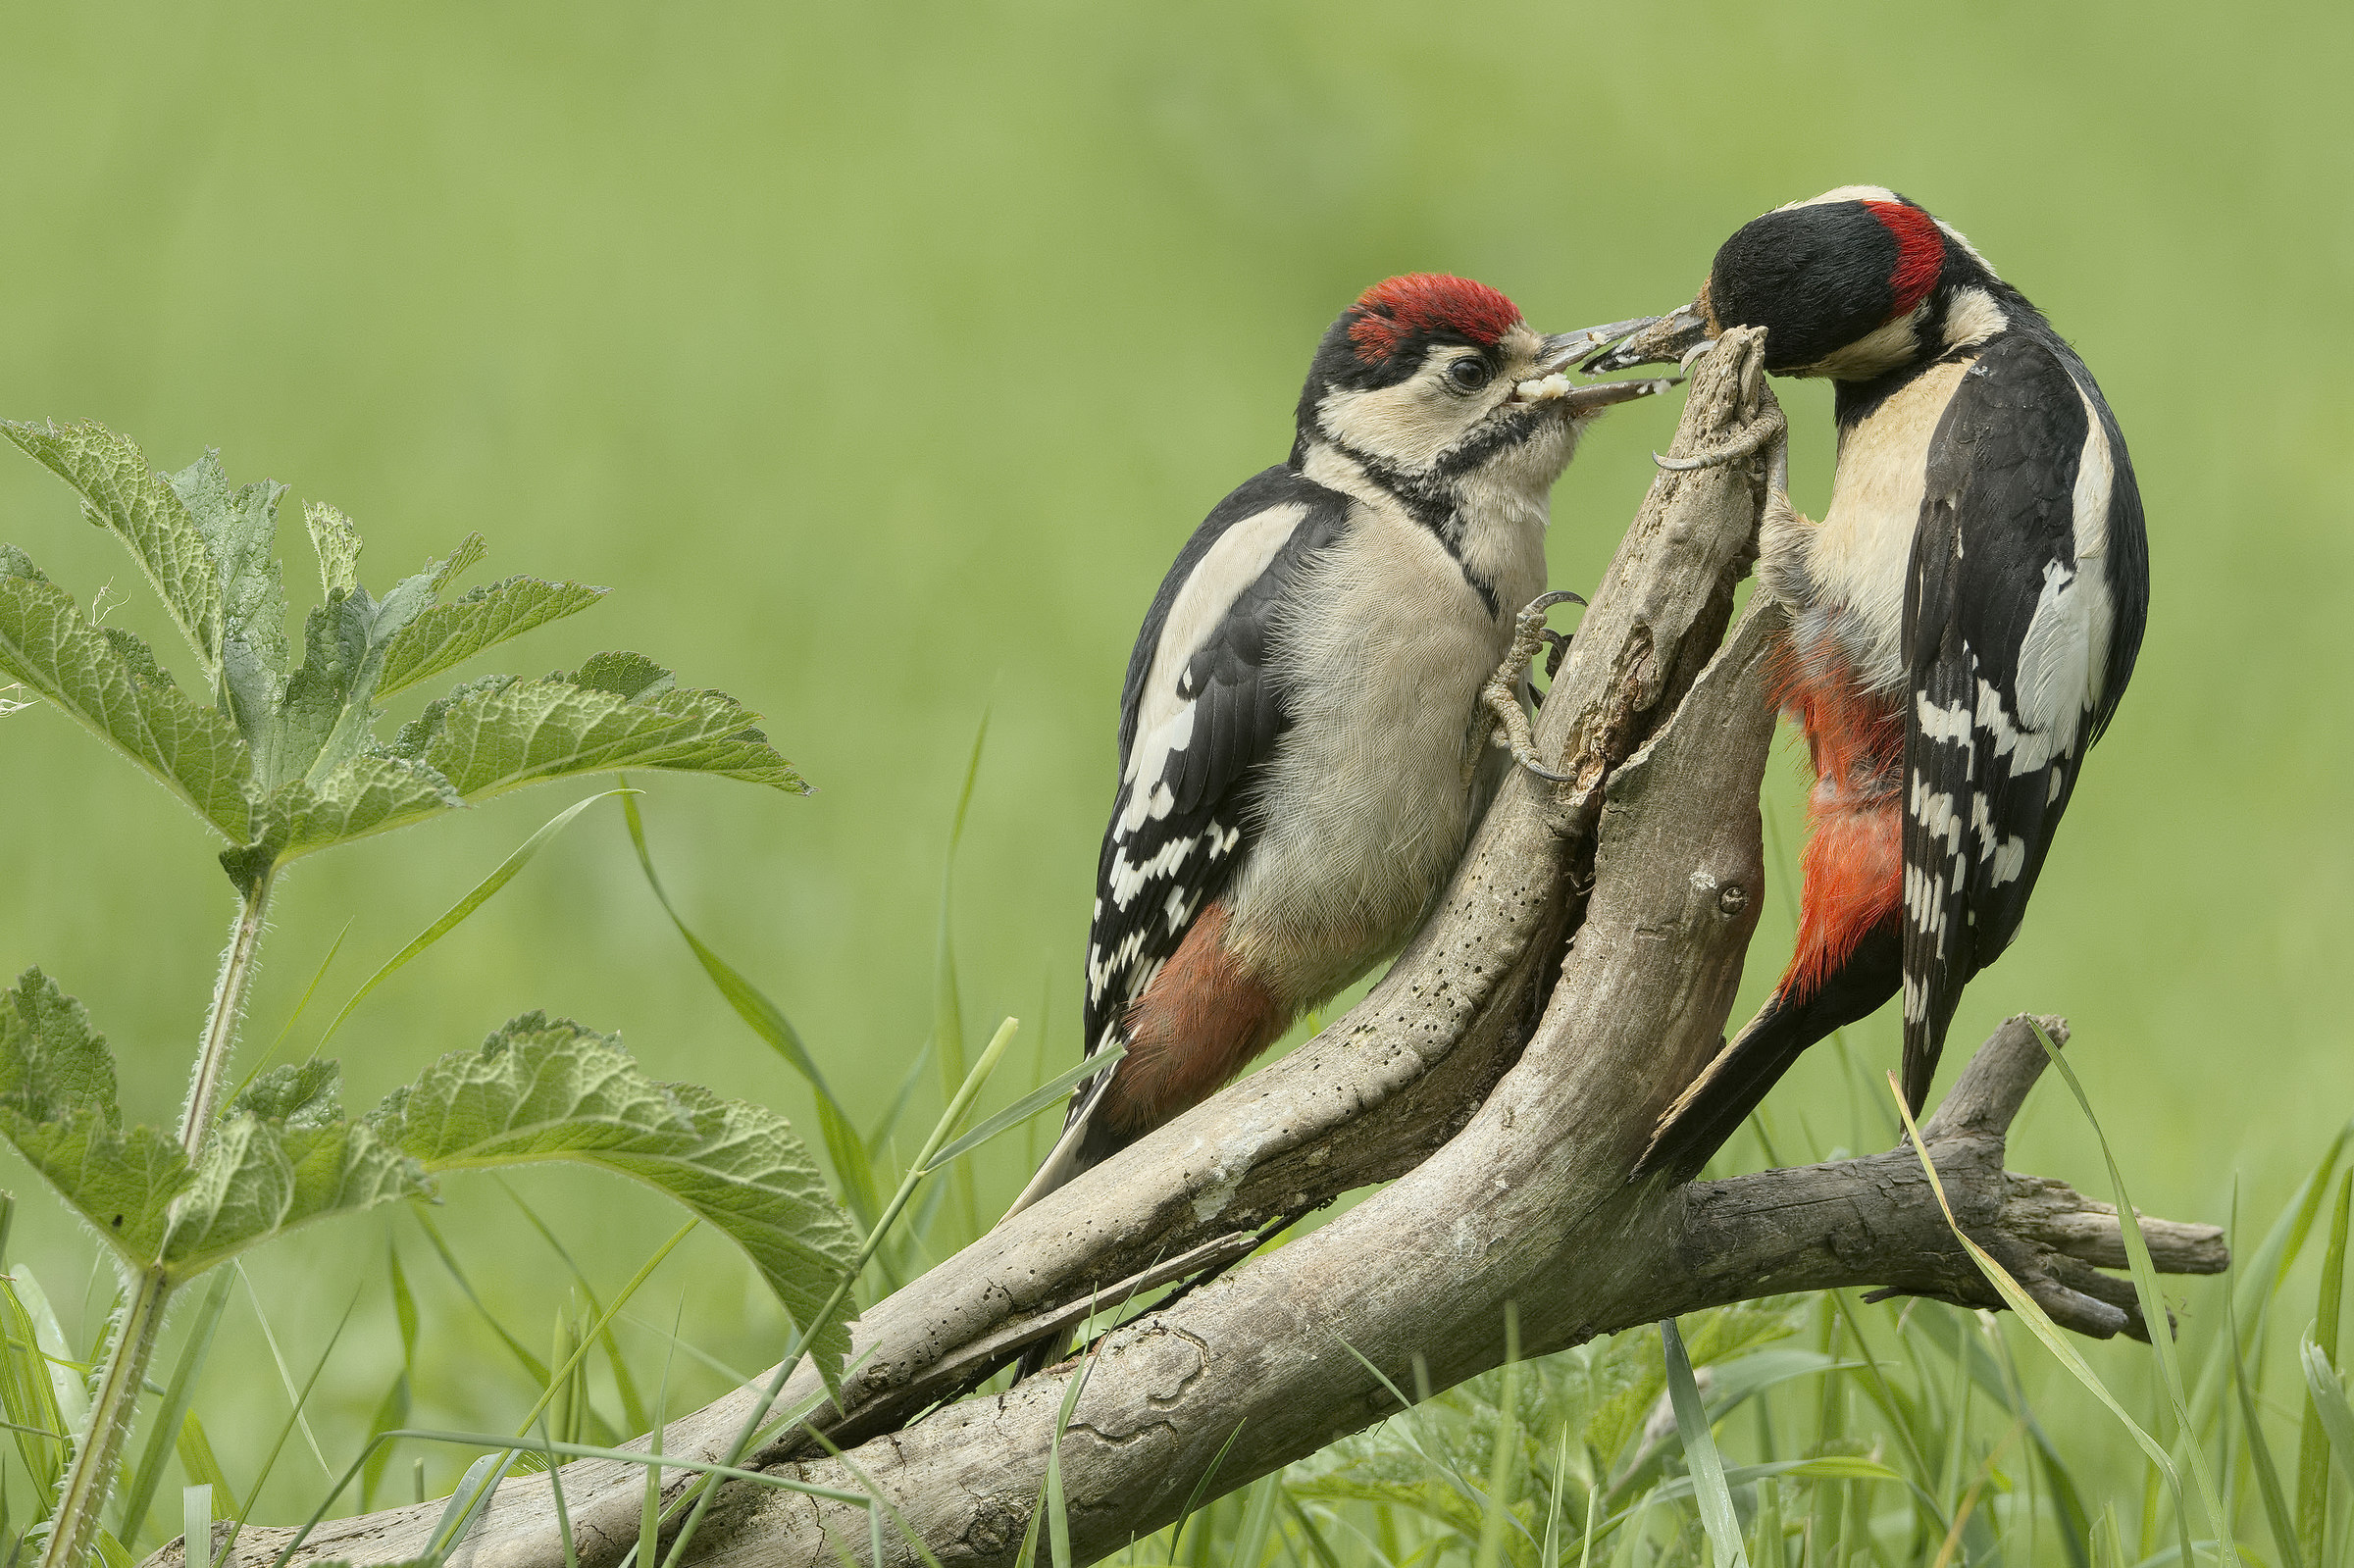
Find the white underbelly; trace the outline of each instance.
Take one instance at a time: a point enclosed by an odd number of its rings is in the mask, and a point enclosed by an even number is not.
[[[1836,635],[1852,670],[1868,689],[1890,690],[1906,678],[1901,623],[1911,553],[1924,497],[1928,452],[1940,420],[1969,365],[1958,362],[1933,366],[1891,396],[1842,438],[1829,507],[1812,535],[1808,566],[1814,595],[1800,617],[1802,636],[1812,626]]]
[[[1542,533],[1531,529],[1525,548],[1512,550],[1494,585],[1505,614],[1496,617],[1436,539],[1408,521],[1384,521],[1377,535],[1318,562],[1300,600],[1314,611],[1314,629],[1278,626],[1278,646],[1294,722],[1270,754],[1258,799],[1283,801],[1279,815],[1254,803],[1253,842],[1230,892],[1229,942],[1283,995],[1304,1004],[1329,996],[1403,943],[1458,857],[1487,791],[1478,776],[1489,728],[1475,717],[1480,689],[1509,647],[1513,610],[1543,590]]]

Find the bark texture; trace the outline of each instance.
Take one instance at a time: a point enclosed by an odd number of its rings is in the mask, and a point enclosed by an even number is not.
[[[1514,772],[1432,918],[1365,1001],[1305,1045],[1010,1220],[863,1316],[841,1404],[767,1442],[748,1463],[888,1499],[887,1562],[916,1563],[911,1534],[947,1564],[1009,1564],[1028,1526],[1073,1363],[991,1398],[939,1403],[1088,1307],[1247,1256],[1261,1225],[1369,1184],[1392,1184],[1329,1225],[1222,1275],[1100,1340],[1060,1449],[1075,1550],[1086,1559],[1169,1522],[1228,1440],[1214,1490],[1228,1491],[1390,1413],[1395,1403],[1357,1354],[1405,1386],[1417,1351],[1441,1388],[1500,1363],[1504,1303],[1515,1302],[1526,1353],[1545,1353],[1616,1329],[1756,1295],[1859,1284],[1976,1305],[2000,1304],[1947,1228],[1912,1150],[1686,1187],[1625,1179],[1659,1113],[1718,1047],[1764,887],[1757,792],[1775,722],[1764,665],[1778,610],[1759,603],[1725,635],[1764,495],[1759,459],[1659,475],[1601,586],[1534,727],[1535,751],[1566,784]],[[1961,1223],[2070,1327],[2097,1336],[2140,1330],[2129,1285],[2098,1271],[2124,1263],[2116,1214],[2058,1183],[2003,1170],[2004,1135],[2046,1059],[2021,1019],[1988,1040],[1923,1132]],[[732,1484],[699,1529],[693,1559],[798,1565],[868,1555],[865,1510]],[[1709,452],[1781,417],[1764,383],[1758,333],[1734,330],[1697,367],[1674,453]],[[636,1542],[643,1488],[639,1467],[583,1460],[561,1473],[579,1561],[606,1568]],[[456,1561],[492,1568],[561,1568],[564,1553],[545,1476],[508,1481]],[[294,1559],[390,1563],[420,1550],[443,1508],[438,1502],[332,1523],[311,1534]],[[744,1389],[669,1427],[664,1452],[721,1461],[758,1397]],[[2226,1252],[2213,1228],[2143,1222],[2162,1270],[2218,1272]],[[248,1530],[237,1555],[266,1564],[291,1533]],[[817,1391],[806,1371],[788,1385],[780,1409]]]

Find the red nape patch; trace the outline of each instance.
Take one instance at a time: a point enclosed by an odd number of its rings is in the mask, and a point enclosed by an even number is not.
[[[1522,316],[1503,293],[1476,281],[1446,275],[1414,274],[1391,278],[1367,289],[1355,304],[1357,317],[1348,331],[1359,359],[1373,365],[1389,357],[1403,338],[1448,329],[1482,346],[1493,346]]]
[[[1771,675],[1776,698],[1806,733],[1817,782],[1809,802],[1811,836],[1802,856],[1801,925],[1794,956],[1779,988],[1794,1000],[1810,994],[1839,968],[1865,935],[1895,913],[1901,899],[1903,874],[1901,801],[1903,730],[1900,709],[1864,689],[1836,651],[1819,644],[1801,650],[1786,636],[1778,646]]]
[[[1933,218],[1921,208],[1899,202],[1869,201],[1863,203],[1895,237],[1900,252],[1889,280],[1896,299],[1891,318],[1904,316],[1918,306],[1935,285],[1943,268],[1944,235]]]

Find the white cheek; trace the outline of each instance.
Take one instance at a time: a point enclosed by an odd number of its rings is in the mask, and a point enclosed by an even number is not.
[[[1398,385],[1362,391],[1347,390],[1328,393],[1318,405],[1318,419],[1327,432],[1352,449],[1408,471],[1428,470],[1502,398],[1494,391],[1472,400],[1443,391],[1419,376]]]

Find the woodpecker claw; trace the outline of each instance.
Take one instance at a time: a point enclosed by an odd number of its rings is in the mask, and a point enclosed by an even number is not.
[[[1588,603],[1581,595],[1565,590],[1554,590],[1535,599],[1518,614],[1512,646],[1483,688],[1483,700],[1496,719],[1490,739],[1508,748],[1520,767],[1554,784],[1574,783],[1574,776],[1547,769],[1536,757],[1532,733],[1518,694],[1529,663],[1539,648],[1551,643],[1548,676],[1556,671],[1571,639],[1569,635],[1552,632],[1544,623],[1547,611],[1563,602]]]
[[[1655,463],[1663,470],[1679,474],[1716,466],[1750,456],[1786,433],[1786,420],[1777,406],[1770,406],[1742,432],[1715,447],[1684,457],[1676,458],[1654,453]]]

